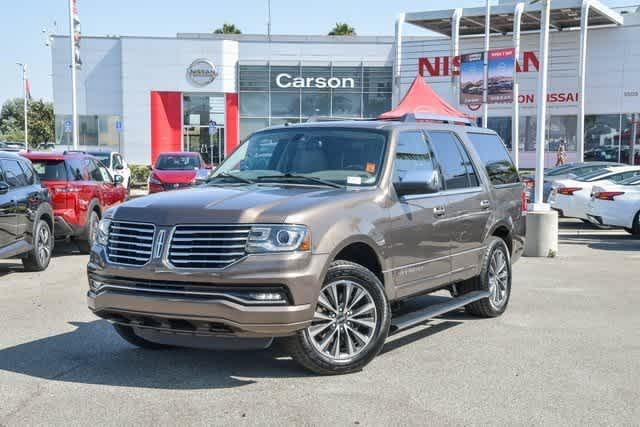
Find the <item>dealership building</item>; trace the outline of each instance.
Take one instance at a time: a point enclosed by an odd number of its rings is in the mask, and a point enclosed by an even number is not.
[[[206,161],[216,164],[252,132],[268,126],[305,121],[314,116],[371,118],[393,108],[419,73],[441,97],[464,113],[478,117],[482,110],[478,105],[461,105],[458,101],[458,80],[459,54],[483,51],[483,37],[475,30],[477,9],[420,12],[403,15],[404,26],[415,25],[429,30],[424,37],[401,37],[401,31],[394,37],[360,37],[179,34],[175,37],[131,37],[127,36],[83,37],[81,43],[82,67],[77,74],[80,145],[107,145],[121,150],[131,163],[148,164],[162,151],[184,150],[201,152]],[[609,9],[597,3],[604,9],[593,9],[586,50],[584,142],[585,158],[631,161],[633,147],[640,132],[640,46],[640,15],[635,8]],[[548,164],[554,161],[556,149],[564,143],[571,159],[575,158],[580,92],[579,72],[580,44],[579,18],[582,1],[555,0],[552,23],[557,25],[550,37],[547,130]],[[536,87],[539,65],[539,21],[533,12],[524,15],[516,78],[519,83],[519,143],[512,142],[512,104],[490,104],[488,126],[499,132],[510,149],[519,148],[520,167],[533,167],[536,135]],[[54,107],[56,118],[56,143],[70,144],[71,92],[69,37],[57,36],[52,45]],[[513,47],[513,36],[497,27],[491,36],[491,48]],[[496,26],[502,17],[504,24],[512,25],[513,5],[502,3],[494,8]],[[454,47],[451,31],[452,22],[459,24],[460,36]],[[605,10],[615,21],[599,21],[599,10]]]

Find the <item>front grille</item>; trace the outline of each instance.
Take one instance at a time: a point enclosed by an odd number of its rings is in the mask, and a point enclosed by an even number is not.
[[[168,260],[174,267],[181,268],[204,269],[222,269],[241,259],[246,255],[245,246],[251,227],[238,225],[180,225],[175,228],[170,244]]]
[[[124,222],[118,221],[112,221],[109,230],[109,236],[107,248],[107,255],[110,261],[115,263],[136,266],[141,266],[145,264],[150,260],[154,236],[155,226],[150,224]]]
[[[189,188],[193,185],[190,183],[171,183],[173,184],[166,183],[168,184],[163,184],[163,188],[168,191],[171,190],[175,190],[180,189]]]

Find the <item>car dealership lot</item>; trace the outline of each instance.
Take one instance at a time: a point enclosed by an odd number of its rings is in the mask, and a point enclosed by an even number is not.
[[[562,222],[560,252],[556,259],[523,259],[514,266],[514,290],[509,309],[500,319],[481,320],[457,312],[390,338],[381,355],[360,373],[335,377],[313,377],[276,349],[260,352],[232,353],[183,350],[152,352],[133,348],[117,337],[107,323],[92,316],[85,306],[85,256],[76,253],[72,244],[59,244],[50,268],[42,273],[23,273],[19,261],[0,261],[0,425],[47,424],[256,424],[530,424],[636,424],[640,418],[640,346],[638,342],[640,294],[640,242],[621,231],[600,230],[575,222]]]

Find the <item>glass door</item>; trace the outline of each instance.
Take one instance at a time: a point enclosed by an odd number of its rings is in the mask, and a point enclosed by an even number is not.
[[[215,166],[219,165],[224,158],[224,128],[220,125],[210,130],[209,126],[185,126],[183,137],[185,151],[195,152],[199,152],[207,165]]]

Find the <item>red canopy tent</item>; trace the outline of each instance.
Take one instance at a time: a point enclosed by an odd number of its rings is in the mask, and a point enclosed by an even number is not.
[[[402,117],[407,114],[414,114],[419,113],[437,116],[458,117],[466,119],[471,118],[454,108],[441,98],[424,80],[423,76],[417,75],[406,94],[399,104],[396,108],[380,115],[378,119],[397,119]]]

